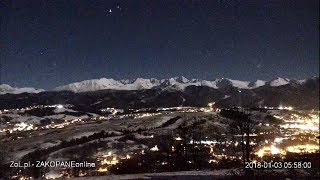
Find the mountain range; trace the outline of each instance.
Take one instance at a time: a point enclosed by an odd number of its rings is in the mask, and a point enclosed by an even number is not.
[[[319,109],[319,77],[316,77],[303,80],[291,80],[283,78],[279,78],[269,81],[263,81],[259,80],[251,82],[226,79],[218,79],[211,81],[201,80],[195,79],[189,80],[183,77],[177,77],[163,80],[151,79],[144,79],[140,78],[133,80],[123,80],[119,81],[104,78],[79,82],[61,86],[49,91],[45,91],[41,89],[29,88],[12,88],[9,86],[1,85],[0,104],[0,109],[24,107],[36,105],[65,104],[71,104],[80,110],[94,112],[102,108],[111,107],[123,109],[153,108],[158,107],[192,106],[199,107],[203,107],[208,105],[208,103],[214,102],[217,107],[224,107],[243,106],[250,107],[269,106],[267,107],[290,106],[300,109]],[[7,91],[9,93],[3,94]]]
[[[104,78],[98,79],[87,80],[73,83],[57,87],[49,91],[71,91],[76,93],[93,91],[109,89],[114,90],[137,90],[159,88],[164,89],[179,90],[183,90],[189,86],[205,86],[210,87],[216,89],[230,87],[235,87],[241,89],[254,89],[263,86],[273,86],[273,87],[285,85],[290,83],[299,84],[305,83],[307,79],[303,80],[292,80],[285,78],[278,78],[268,81],[259,80],[253,81],[242,81],[229,79],[225,78],[217,79],[211,81],[198,79],[192,79],[190,80],[182,76],[167,79],[163,79],[159,80],[154,78],[149,79],[139,78],[132,80],[118,80]],[[8,93],[12,94],[27,93],[37,93],[46,91],[42,89],[30,88],[16,88],[9,86],[11,85],[3,84],[0,87],[0,94],[4,94]]]
[[[5,84],[0,84],[0,94],[12,94],[29,93],[39,93],[45,91],[44,89],[39,89],[31,87],[25,87],[21,88],[13,87],[9,85]]]

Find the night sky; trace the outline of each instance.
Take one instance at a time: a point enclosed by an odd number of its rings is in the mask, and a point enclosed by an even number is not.
[[[234,0],[211,0],[179,1],[151,0],[139,1],[135,0],[117,1],[105,0],[71,1],[63,0],[59,1],[15,0],[0,1],[0,40],[1,82],[20,87],[29,86],[48,89],[64,84],[89,79],[104,77],[118,79],[131,79],[139,77],[148,78],[168,78],[182,75],[188,78],[195,78],[211,80],[222,77],[241,80],[253,80],[258,79],[269,80],[276,77],[282,77],[300,79],[318,75],[319,65],[319,0],[290,0],[286,1],[280,0],[275,1],[259,0],[246,1]]]

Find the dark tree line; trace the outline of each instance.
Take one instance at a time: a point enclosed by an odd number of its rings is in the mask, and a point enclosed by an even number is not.
[[[233,160],[226,158],[216,164],[208,162],[212,157],[210,151],[210,147],[200,142],[207,136],[211,136],[207,133],[210,133],[214,136],[218,136],[215,131],[210,132],[204,131],[203,127],[205,126],[206,120],[202,119],[195,119],[190,125],[186,122],[178,126],[177,130],[173,130],[172,134],[159,135],[154,137],[149,143],[149,148],[156,144],[159,149],[160,150],[155,152],[148,150],[146,150],[145,154],[141,154],[135,155],[130,159],[121,160],[118,164],[114,165],[109,169],[112,174],[149,173],[159,172],[178,171],[200,170],[209,169],[214,169],[236,167],[240,165],[240,160]],[[178,135],[182,139],[175,140]],[[178,120],[176,117],[172,122]],[[129,135],[127,139],[131,139]]]
[[[233,135],[240,135],[241,140],[240,140],[242,155],[244,163],[245,161],[249,162],[252,150],[252,148],[250,145],[250,134],[252,134],[255,130],[256,123],[250,118],[250,114],[243,112],[235,110],[229,110],[223,109],[220,114],[224,117],[225,117],[231,120],[229,124],[230,129],[230,133]]]

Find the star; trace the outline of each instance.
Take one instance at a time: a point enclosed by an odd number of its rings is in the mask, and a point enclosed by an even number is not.
[[[263,60],[259,60],[261,61],[256,65],[257,66],[255,67],[259,69],[263,67]]]
[[[262,64],[260,63],[256,66],[258,69],[262,68]]]

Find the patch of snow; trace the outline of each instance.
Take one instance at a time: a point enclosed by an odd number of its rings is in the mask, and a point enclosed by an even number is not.
[[[200,86],[206,86],[211,87],[215,89],[218,89],[217,82],[215,81],[211,81],[203,80],[199,83],[201,83]]]
[[[48,179],[55,179],[60,178],[64,175],[59,173],[61,172],[52,170],[50,171],[49,172],[45,174],[45,178]]]
[[[171,116],[162,116],[158,121],[157,120],[155,124],[154,122],[154,127],[159,127],[160,126],[172,118],[174,117]]]
[[[249,88],[255,88],[263,86],[266,84],[266,81],[260,80],[255,80],[257,81],[250,82],[248,85]]]
[[[56,113],[69,112],[77,112],[75,111],[74,110],[63,107],[58,107],[56,108],[55,108],[54,112]]]
[[[229,176],[231,177],[235,175],[241,175],[242,173],[242,169],[238,169],[235,168],[231,169],[223,169],[208,171],[188,171],[168,172],[154,173],[134,174],[114,175],[91,177],[86,177],[86,179],[93,179],[97,180],[108,179],[106,180],[113,179],[154,179],[152,178],[159,179],[201,179],[201,177],[206,177],[204,176],[210,177],[210,175],[213,180],[215,176],[223,177],[224,176]],[[204,178],[207,179],[209,178]]]
[[[179,77],[175,77],[174,79],[178,82],[181,83],[185,83],[189,82],[189,80],[183,76]]]
[[[67,138],[69,139],[73,139],[80,138],[86,136],[87,137],[92,135],[97,132],[81,132],[83,133],[79,133],[74,135],[70,137]]]
[[[226,99],[230,97],[230,95],[226,95],[222,98],[225,99]]]
[[[6,116],[12,118],[11,122],[23,122],[33,124],[40,124],[40,121],[44,118],[33,116],[24,115],[22,116],[23,115],[13,114],[4,114],[1,116]]]
[[[29,153],[34,151],[34,149],[29,149],[25,150],[19,151],[14,152],[14,159],[17,160],[21,159],[21,158]]]
[[[45,142],[46,143],[42,143],[40,146],[40,148],[47,148],[52,147],[57,145],[57,143]]]
[[[67,91],[80,92],[95,91],[105,89],[119,89],[122,83],[119,82],[113,79],[101,78],[102,79],[97,79],[87,80],[66,85],[57,87],[53,90],[58,91]]]
[[[307,82],[307,79],[302,79],[304,80],[297,80],[298,83],[303,84]]]
[[[84,119],[88,118],[88,115],[79,116],[78,118],[78,116],[74,116],[62,114],[55,114],[57,115],[44,116],[44,118],[51,119],[57,119],[71,121],[69,120],[80,119]]]
[[[147,136],[140,134],[136,133],[135,136],[137,139],[146,139],[153,138],[152,134],[151,136]]]
[[[248,86],[250,82],[246,81],[242,81],[236,80],[228,79],[232,84],[233,87],[236,87],[242,89],[248,89]]]
[[[290,80],[286,78],[281,78],[279,77],[275,79],[268,82],[267,83],[268,85],[273,86],[275,87],[284,85],[289,84]]]

